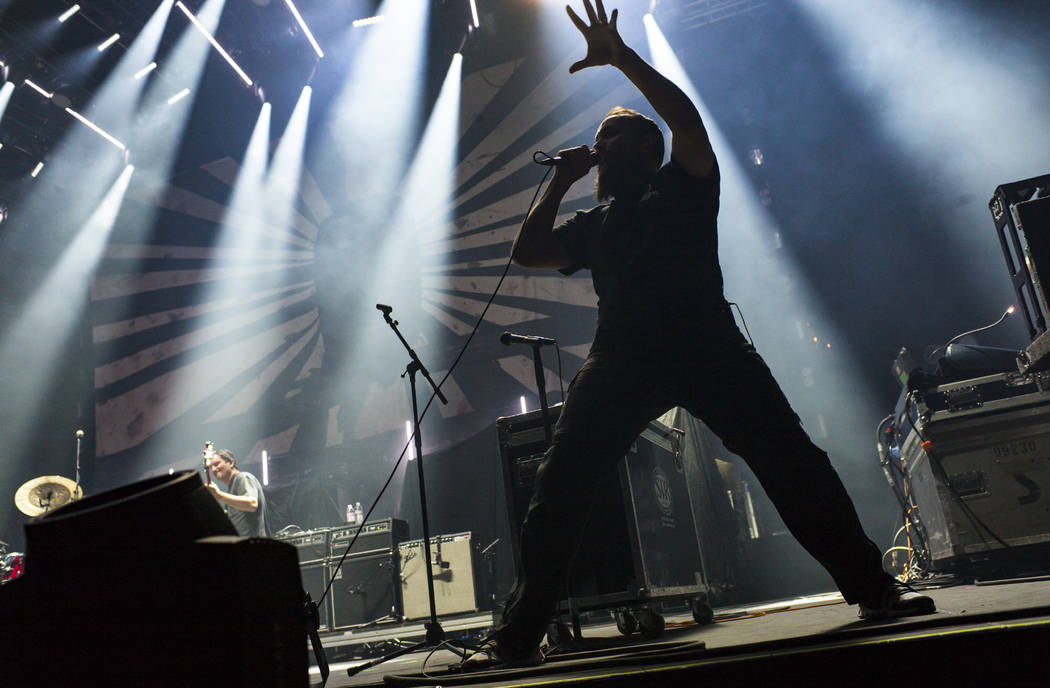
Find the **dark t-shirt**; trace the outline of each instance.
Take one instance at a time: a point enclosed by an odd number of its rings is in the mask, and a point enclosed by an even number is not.
[[[718,257],[717,226],[720,175],[717,164],[706,178],[693,177],[673,159],[659,170],[644,197],[636,204],[617,201],[580,212],[553,230],[565,246],[572,265],[561,271],[566,274],[589,268],[598,300],[598,327],[592,348],[598,349],[622,343],[630,344],[655,336],[667,338],[693,335],[716,315],[721,316],[727,311]]]
[[[257,501],[258,509],[254,512],[245,512],[227,505],[227,514],[239,535],[245,536],[268,537],[265,516],[265,495],[257,478],[249,472],[239,471],[232,479],[229,486],[229,494],[237,496],[251,496]]]

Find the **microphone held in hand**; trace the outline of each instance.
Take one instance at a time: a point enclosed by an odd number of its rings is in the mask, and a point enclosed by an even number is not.
[[[554,345],[558,342],[554,339],[536,336],[515,334],[510,332],[504,332],[500,338],[501,343],[507,346],[515,343],[520,344],[525,344],[535,346]]]
[[[556,156],[552,157],[541,151],[537,151],[533,157],[534,162],[542,166],[555,167],[569,163],[566,159],[560,156]],[[592,168],[598,164],[598,153],[595,151],[590,151],[589,163]],[[541,155],[546,157],[540,157]]]

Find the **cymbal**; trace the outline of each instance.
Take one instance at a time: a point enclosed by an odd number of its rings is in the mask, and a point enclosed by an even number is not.
[[[21,485],[16,492],[14,500],[18,509],[25,514],[31,516],[38,516],[55,509],[83,496],[83,489],[72,480],[61,476],[42,476],[30,480]]]

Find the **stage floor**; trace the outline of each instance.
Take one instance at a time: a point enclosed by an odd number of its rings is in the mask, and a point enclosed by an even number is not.
[[[1048,681],[1040,670],[1050,667],[1050,577],[951,585],[923,590],[937,602],[937,614],[886,621],[862,621],[837,593],[735,607],[716,607],[715,623],[699,626],[689,613],[666,614],[667,628],[657,640],[646,640],[636,633],[625,639],[611,620],[583,625],[583,635],[592,651],[559,660],[552,655],[540,670],[519,670],[498,674],[466,676],[446,673],[445,668],[459,659],[447,650],[412,653],[349,676],[345,670],[363,661],[332,662],[328,686],[429,685],[523,686],[528,685],[690,685],[715,672],[722,676],[765,676],[767,685],[812,685],[811,668],[848,667],[857,662],[867,667],[863,675],[841,676],[836,685],[867,685],[876,682],[880,670],[899,662],[899,679],[911,680],[920,661],[927,672],[940,665],[977,680],[978,676],[964,667],[976,661],[974,654],[988,648],[988,662],[1006,662],[1003,685],[1047,685]],[[311,666],[311,685],[321,685],[318,669]],[[775,672],[778,665],[788,673],[762,674],[764,666]],[[1007,659],[1000,648],[1012,648],[1016,655]],[[443,627],[455,626],[455,619],[441,619]],[[1040,683],[1030,683],[1027,677],[1041,675]],[[603,643],[607,650],[592,650]]]

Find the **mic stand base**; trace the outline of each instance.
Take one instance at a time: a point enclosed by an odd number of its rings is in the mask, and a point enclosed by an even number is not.
[[[426,631],[426,636],[424,640],[409,646],[401,648],[374,660],[347,669],[347,675],[352,676],[398,657],[418,651],[437,648],[443,644],[452,652],[463,658],[467,657],[467,650],[475,652],[478,648],[466,644],[457,640],[447,640],[440,623],[428,621],[425,625]]]

